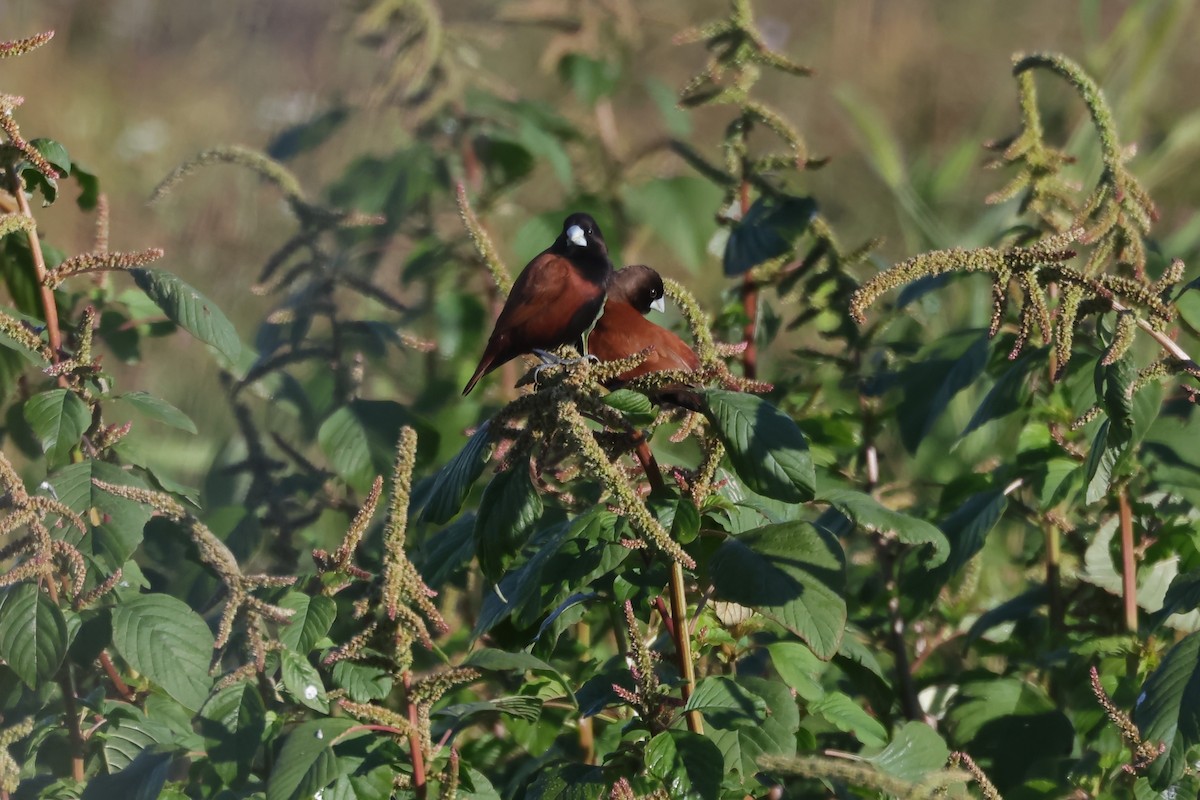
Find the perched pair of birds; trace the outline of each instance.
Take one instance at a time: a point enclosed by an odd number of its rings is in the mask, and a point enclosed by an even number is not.
[[[664,310],[664,287],[660,275],[648,266],[637,265],[614,271],[602,233],[592,217],[581,212],[567,216],[560,235],[551,246],[534,258],[519,275],[497,320],[478,366],[462,393],[469,394],[481,377],[520,355],[533,353],[547,359],[549,350],[565,344],[583,344],[586,352],[602,361],[618,360],[650,348],[646,361],[619,376],[618,384],[648,373],[669,370],[697,370],[701,364],[694,351],[675,334],[643,317],[652,309]],[[662,398],[678,403],[680,398],[667,394]]]

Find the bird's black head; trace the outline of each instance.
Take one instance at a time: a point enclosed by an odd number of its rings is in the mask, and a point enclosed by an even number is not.
[[[665,292],[662,278],[655,270],[645,265],[632,265],[615,272],[608,289],[608,299],[627,303],[635,308],[641,314],[647,314],[652,308],[659,311],[665,310],[664,296]]]
[[[564,220],[562,232],[556,241],[552,249],[556,252],[566,256],[581,266],[593,266],[604,271],[611,270],[607,247],[599,227],[593,218],[585,213],[573,213]]]

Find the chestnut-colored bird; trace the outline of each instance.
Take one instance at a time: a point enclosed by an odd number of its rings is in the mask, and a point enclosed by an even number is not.
[[[520,355],[547,351],[565,344],[579,345],[594,325],[605,304],[606,288],[614,272],[601,231],[592,217],[584,213],[573,213],[565,219],[562,232],[552,245],[533,259],[518,276],[499,316],[479,364],[462,393],[468,394],[482,376]],[[582,345],[581,353],[586,352],[586,342]]]
[[[664,283],[656,271],[646,265],[632,265],[616,272],[610,282],[604,312],[588,339],[589,352],[604,362],[624,358],[652,347],[643,363],[620,375],[609,387],[614,388],[642,375],[667,370],[696,371],[700,366],[700,360],[692,348],[673,332],[648,320],[643,316],[652,309],[664,311]],[[667,401],[698,411],[701,401],[698,396],[679,387],[666,387],[654,395],[654,399]]]

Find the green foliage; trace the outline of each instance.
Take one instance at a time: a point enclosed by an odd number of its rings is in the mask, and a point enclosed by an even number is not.
[[[841,90],[877,171],[934,249],[877,270],[873,240],[846,250],[810,171],[823,165],[794,124],[759,95],[766,74],[789,88],[811,71],[775,48],[749,0],[732,0],[728,16],[679,33],[677,44],[703,44],[708,59],[679,91],[633,67],[648,14],[632,4],[504,2],[496,57],[540,36],[548,91],[495,84],[470,26],[446,19],[433,0],[371,0],[355,5],[346,26],[381,69],[367,86],[275,136],[265,150],[214,146],[172,171],[154,193],[164,203],[200,168],[242,169],[279,196],[292,228],[257,271],[231,270],[227,279],[264,299],[237,324],[171,269],[147,268],[163,251],[110,252],[101,185],[58,140],[21,137],[19,96],[0,94],[0,274],[14,308],[0,308],[0,394],[4,405],[0,482],[0,791],[5,797],[442,798],[1047,797],[1141,797],[1195,792],[1200,710],[1200,476],[1193,260],[1200,236],[1151,237],[1159,214],[1117,129],[1122,113],[1078,62],[1053,53],[1014,56],[1018,133],[990,145],[1012,177],[968,230],[938,217],[920,193],[941,178],[900,150],[881,115]],[[710,310],[660,265],[700,369],[647,375],[610,391],[613,380],[645,358],[549,365],[518,384],[519,367],[496,370],[469,399],[457,395],[517,270],[552,240],[565,209],[599,218],[613,253],[669,253],[701,297],[724,280],[729,302]],[[211,355],[220,377],[201,398],[233,419],[229,441],[217,441],[209,420],[126,383],[165,358],[191,369]],[[31,199],[56,204],[66,177],[82,192],[70,211],[98,216],[95,246],[71,257],[42,241]],[[1078,136],[1064,137],[1061,95],[1039,94],[1041,75],[1062,82],[1087,111]],[[368,111],[398,112],[399,127],[365,142],[344,134]],[[343,174],[312,187],[308,159],[333,155]],[[0,44],[0,58],[20,55],[50,40],[44,35]],[[699,107],[725,117],[713,150],[706,141]],[[1167,133],[1145,139],[1166,158],[1183,147]],[[634,112],[651,146],[623,139]],[[1150,4],[1133,4],[1121,23],[1136,28]],[[667,403],[682,388],[701,412]]]

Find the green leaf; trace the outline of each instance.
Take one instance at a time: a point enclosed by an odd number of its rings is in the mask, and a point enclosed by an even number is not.
[[[704,394],[707,409],[706,414],[727,451],[735,471],[751,490],[777,500],[794,503],[804,502],[813,499],[815,492],[815,471],[805,438],[793,420],[765,401],[754,395],[723,390],[706,390]]]
[[[1173,579],[1165,595],[1162,608],[1154,615],[1156,623],[1176,613],[1185,613],[1200,608],[1200,570],[1193,570],[1189,572],[1177,574]]]
[[[901,374],[900,383],[902,394],[896,413],[899,422],[902,443],[910,453],[914,453],[957,394],[973,383],[986,367],[989,353],[989,340],[985,332],[968,331],[948,336],[924,349],[916,361]]]
[[[656,418],[657,414],[651,401],[645,394],[627,389],[617,389],[603,396],[602,402],[626,415],[632,424],[641,426],[650,424]]]
[[[438,525],[445,524],[459,512],[472,487],[483,471],[491,451],[490,445],[489,420],[480,425],[460,452],[443,467],[437,474],[422,511],[422,520]]]
[[[469,719],[480,714],[500,714],[531,722],[537,721],[543,707],[543,701],[537,697],[519,695],[474,702],[451,705],[433,712],[433,716],[447,720],[456,729]]]
[[[723,729],[741,725],[757,725],[766,719],[766,705],[764,701],[749,691],[732,678],[717,675],[705,677],[698,681],[694,692],[685,705],[684,711],[699,710],[708,722]]]
[[[150,418],[174,428],[193,434],[198,433],[195,424],[186,414],[168,402],[143,391],[134,391],[115,396],[113,399],[128,403]]]
[[[748,780],[759,771],[758,760],[763,755],[790,757],[796,754],[800,717],[796,702],[788,687],[780,682],[751,677],[740,677],[732,687],[719,687],[715,697],[699,700],[710,709],[706,714],[706,735],[718,748],[724,756],[724,768],[727,773],[737,773]],[[703,686],[707,695],[711,690],[708,678],[697,684],[697,695]],[[731,701],[738,703],[738,709],[724,706]]]
[[[175,738],[174,733],[168,725],[160,721],[151,719],[140,712],[133,710],[125,710],[119,714],[110,713],[108,723],[102,730],[103,748],[102,753],[109,773],[116,773],[127,768],[142,753],[158,745],[166,745],[172,743]]]
[[[352,701],[362,703],[385,698],[391,692],[393,681],[390,673],[380,667],[349,661],[339,661],[333,666],[332,677],[336,686],[345,690]]]
[[[1129,451],[1130,431],[1127,427],[1113,427],[1112,419],[1104,419],[1097,430],[1083,468],[1087,484],[1085,500],[1090,504],[1103,499],[1107,496],[1111,483]]]
[[[418,460],[436,448],[436,435],[424,424],[415,419],[406,407],[395,401],[357,399],[338,409],[325,420],[318,432],[318,442],[335,472],[354,487],[365,491],[376,475],[390,474],[400,429],[407,424],[418,430]]]
[[[282,679],[286,689],[296,701],[316,711],[326,713],[330,710],[326,691],[319,673],[306,657],[289,650],[281,653]]]
[[[288,649],[302,655],[308,654],[314,647],[329,631],[336,616],[337,608],[333,599],[324,595],[308,596],[301,592],[291,591],[279,603],[280,607],[295,611],[290,621],[279,633],[279,639]]]
[[[670,799],[685,798],[689,800],[715,800],[719,797],[723,775],[723,756],[717,746],[702,735],[682,730],[667,730],[653,737],[647,744],[645,750],[645,763],[648,774],[661,780]]]
[[[325,718],[300,724],[289,734],[275,761],[267,783],[266,800],[310,800],[336,780],[341,772],[339,761],[332,748],[334,739],[359,723],[355,720],[342,718]]]
[[[0,656],[30,689],[37,689],[55,675],[66,654],[69,642],[67,622],[61,610],[32,583],[23,583],[6,589],[0,595]]]
[[[879,721],[872,717],[854,700],[842,692],[831,691],[815,702],[809,704],[807,708],[809,713],[821,717],[840,730],[850,733],[865,745],[881,747],[887,743],[887,731]]]
[[[818,657],[828,661],[837,652],[847,618],[846,603],[842,596],[845,589],[845,557],[837,538],[807,522],[787,522],[761,527],[726,540],[713,554],[710,569],[716,598],[755,608],[786,627],[806,642]]]
[[[1165,752],[1151,763],[1147,770],[1152,787],[1161,790],[1179,778],[1188,766],[1187,752],[1200,742],[1200,633],[1192,633],[1174,646],[1144,683],[1132,715],[1144,741],[1165,745]]]
[[[901,542],[911,545],[930,545],[926,565],[932,568],[945,562],[950,552],[950,545],[945,535],[931,523],[885,507],[869,495],[851,490],[830,490],[822,493],[818,499],[828,503],[854,522],[856,526],[876,534],[892,534]]]
[[[200,732],[204,736],[206,754],[209,762],[223,782],[228,785],[241,784],[248,777],[267,726],[265,705],[257,688],[250,682],[240,681],[214,693],[202,708],[198,719]]]
[[[695,540],[699,535],[701,523],[699,511],[691,498],[685,496],[674,490],[652,492],[648,504],[649,508],[659,522],[670,535],[672,540],[685,545]]]
[[[604,770],[600,767],[574,762],[564,762],[558,761],[546,764],[538,770],[537,777],[522,796],[522,800],[598,800],[611,784],[611,780],[606,779]]]
[[[66,389],[54,389],[35,395],[26,402],[23,409],[25,419],[39,439],[48,464],[52,468],[68,462],[71,450],[79,445],[81,437],[90,425],[92,416],[87,404],[73,392]]]
[[[57,180],[48,177],[35,168],[28,160],[23,159],[18,166],[23,178],[26,190],[32,194],[35,190],[40,190],[44,198],[43,205],[48,206],[56,201],[58,188]],[[36,138],[29,142],[58,172],[60,177],[68,177],[71,172],[71,160],[65,147],[57,141],[46,138]]]
[[[903,723],[893,732],[892,741],[882,750],[866,759],[883,771],[903,780],[918,783],[930,773],[943,769],[951,753],[942,737],[924,722],[909,721]]]
[[[89,781],[80,800],[109,800],[114,797],[124,800],[157,800],[161,795],[168,776],[173,757],[172,753],[143,750],[128,767],[114,774],[98,775]]]
[[[709,258],[708,245],[717,229],[712,209],[720,206],[722,199],[721,189],[706,179],[694,176],[677,176],[656,179],[626,188],[622,193],[622,200],[628,209],[630,218],[636,220],[680,263],[691,273],[696,273]]]
[[[484,670],[523,673],[527,671],[547,677],[559,685],[562,691],[562,696],[574,703],[574,694],[569,683],[561,673],[549,664],[527,653],[519,652],[512,653],[494,649],[481,649],[473,652],[462,665]]]
[[[91,482],[95,479],[118,485],[129,485],[145,488],[145,484],[138,475],[106,462],[88,460],[61,468],[46,479],[59,500],[87,522],[94,508],[101,522],[100,526],[93,526],[86,536],[77,534],[72,530],[63,538],[89,552],[110,572],[122,567],[142,542],[145,523],[151,518],[152,510],[144,505],[100,490]]]
[[[774,667],[785,684],[801,698],[810,702],[820,699],[825,693],[820,681],[821,676],[825,671],[827,664],[816,657],[808,647],[798,642],[788,641],[777,641],[767,646]],[[850,637],[846,637],[843,641],[851,641]]]
[[[30,364],[43,368],[48,363],[39,351],[29,349],[21,342],[0,331],[0,345],[12,350]],[[0,305],[0,312],[12,317],[23,323],[29,328],[36,330],[44,327],[45,323],[40,319],[23,313],[14,308]]]
[[[484,491],[476,519],[475,532],[476,550],[483,576],[493,583],[497,582],[534,530],[543,512],[543,503],[532,481],[527,467],[519,463],[506,471],[497,473]]]
[[[1038,685],[1016,678],[998,678],[964,683],[945,718],[952,746],[967,749],[976,760],[987,759],[991,765],[988,774],[1003,792],[1006,787],[1015,788],[1031,775],[1040,773],[1038,763],[1053,764],[1071,754],[1076,732],[1070,721]]]
[[[619,60],[601,60],[579,53],[568,53],[559,60],[558,71],[560,79],[569,84],[582,103],[589,107],[594,106],[598,100],[613,94],[619,84],[621,73],[621,66]]]
[[[212,346],[229,361],[236,363],[242,347],[241,342],[234,327],[215,304],[177,276],[162,270],[141,268],[130,271],[136,284],[166,315],[170,320],[182,327],[199,340]]]
[[[1002,418],[1015,411],[1027,408],[1030,395],[1028,377],[1045,364],[1037,351],[1026,351],[1008,367],[987,393],[960,435],[965,436],[989,422]]]
[[[932,569],[925,567],[911,569],[903,575],[906,592],[912,599],[925,603],[933,602],[945,585],[955,576],[982,550],[988,534],[1003,515],[1007,507],[1007,498],[1002,490],[974,493],[957,509],[942,521],[940,528],[949,542],[950,550],[948,557],[943,563]]]
[[[205,621],[180,600],[163,594],[147,594],[122,603],[113,610],[113,643],[118,652],[133,668],[147,676],[188,709],[200,709],[213,682],[207,671],[213,655],[214,639]]]
[[[767,261],[787,254],[792,250],[796,239],[806,230],[817,212],[817,204],[809,197],[787,197],[780,199],[764,196],[754,201],[744,218],[734,226],[727,241],[723,258],[724,274],[728,277],[738,276]]]

